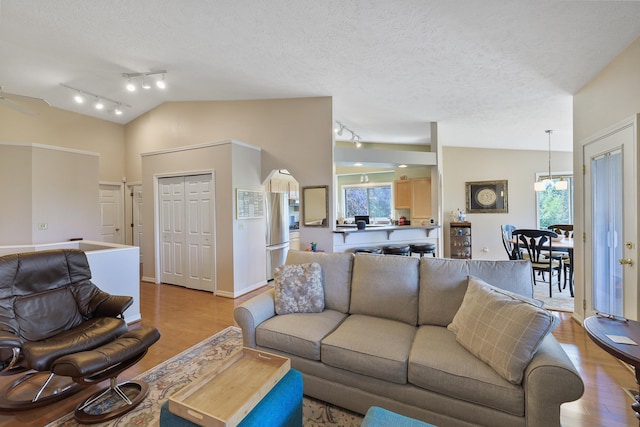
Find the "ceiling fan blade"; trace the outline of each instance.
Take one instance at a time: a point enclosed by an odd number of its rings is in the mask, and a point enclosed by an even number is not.
[[[14,94],[12,93],[3,92],[0,94],[0,98],[4,97],[11,100],[12,99],[17,101],[32,102],[44,104],[47,106],[51,105],[45,100],[41,98],[32,97],[23,95]]]
[[[0,97],[0,105],[3,105],[7,107],[28,115],[35,116],[39,114],[21,105],[3,97]]]

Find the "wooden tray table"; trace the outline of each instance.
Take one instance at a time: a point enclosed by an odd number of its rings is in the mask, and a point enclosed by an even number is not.
[[[169,398],[169,410],[174,414],[201,426],[210,427],[235,427],[284,376],[290,370],[290,359],[269,353],[248,348],[244,348],[235,354],[222,366],[208,374],[198,381],[182,389]]]

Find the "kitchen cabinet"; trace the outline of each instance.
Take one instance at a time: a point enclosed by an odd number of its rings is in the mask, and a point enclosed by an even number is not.
[[[412,189],[412,185],[410,180],[395,180],[394,183],[394,195],[395,209],[410,209],[412,197],[411,198]]]
[[[412,220],[427,221],[432,218],[431,195],[431,178],[416,178],[404,180],[398,180],[394,181],[394,193],[395,209],[410,209],[410,216]]]
[[[428,220],[432,217],[431,194],[431,178],[417,178],[411,180],[411,218],[414,219]]]

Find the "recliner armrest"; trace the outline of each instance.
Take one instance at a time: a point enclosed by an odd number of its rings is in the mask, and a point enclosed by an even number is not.
[[[18,336],[10,332],[6,331],[0,331],[0,348],[22,348],[23,340]]]
[[[129,296],[112,295],[108,295],[108,297],[98,304],[93,312],[93,317],[99,317],[103,316],[108,317],[117,317],[121,315],[130,307],[133,302],[133,297]]]

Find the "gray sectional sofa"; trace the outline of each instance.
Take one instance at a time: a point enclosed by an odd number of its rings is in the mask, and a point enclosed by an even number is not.
[[[547,427],[560,425],[560,404],[578,399],[584,391],[583,381],[565,352],[550,332],[545,334],[526,363],[519,382],[509,381],[461,344],[449,326],[463,304],[471,278],[531,298],[534,291],[529,261],[457,260],[427,257],[419,258],[383,255],[290,251],[286,263],[293,266],[316,262],[321,266],[324,295],[324,307],[321,312],[277,314],[273,289],[261,294],[236,307],[234,317],[242,329],[244,345],[290,357],[293,367],[303,373],[305,395],[360,413],[375,405],[443,427],[452,426],[514,426]],[[508,291],[504,297],[506,308],[510,303]]]

